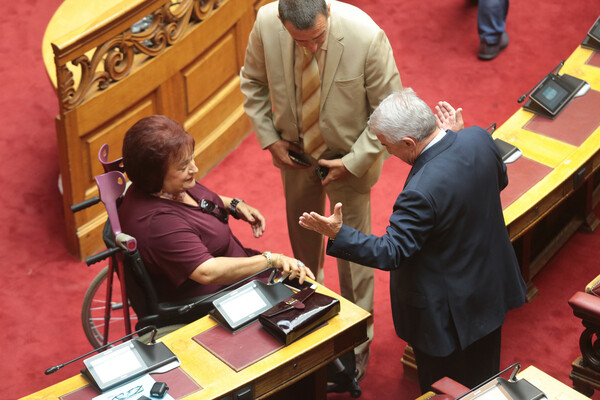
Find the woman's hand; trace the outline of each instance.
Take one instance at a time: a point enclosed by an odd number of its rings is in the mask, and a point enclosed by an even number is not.
[[[273,265],[282,270],[285,275],[289,275],[290,279],[298,278],[300,283],[303,283],[307,276],[312,279],[316,279],[312,271],[303,263],[299,260],[286,256],[282,254],[273,254]]]
[[[237,216],[241,219],[247,222],[251,225],[255,239],[262,236],[266,228],[266,221],[262,214],[261,214],[259,210],[249,205],[244,202],[239,202],[236,207]]]

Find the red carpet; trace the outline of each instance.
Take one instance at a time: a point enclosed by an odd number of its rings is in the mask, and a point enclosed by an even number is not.
[[[85,289],[101,267],[88,267],[68,254],[65,246],[61,202],[57,188],[58,169],[54,118],[58,111],[57,100],[47,78],[42,61],[40,45],[46,25],[61,2],[56,0],[5,3],[5,16],[0,23],[0,72],[2,76],[0,157],[3,161],[1,173],[0,250],[3,254],[0,323],[0,351],[3,397],[11,399],[27,395],[78,373],[82,365],[79,361],[50,376],[43,375],[44,369],[90,351],[78,318]],[[350,2],[366,10],[387,32],[393,47],[404,85],[413,87],[430,105],[442,99],[464,108],[466,123],[486,127],[493,122],[502,123],[518,109],[517,98],[535,84],[556,65],[571,54],[600,13],[600,3],[596,0],[569,2],[554,0],[513,0],[506,25],[512,42],[496,60],[484,63],[477,60],[476,10],[468,0],[425,2],[414,0],[354,0]],[[533,302],[509,314],[504,328],[502,365],[507,366],[519,360],[524,367],[535,365],[569,385],[570,362],[578,355],[578,339],[583,328],[567,304],[567,299],[600,272],[595,263],[600,257],[600,231],[590,235],[576,234],[533,281],[541,292]],[[290,253],[285,224],[280,180],[267,152],[261,151],[252,135],[231,155],[203,179],[203,183],[223,194],[240,197],[260,208],[268,219],[267,234],[259,240],[252,239],[249,228],[236,222],[234,228],[242,241],[252,247]],[[376,333],[369,369],[361,385],[363,399],[413,399],[419,394],[417,383],[404,377],[400,360],[405,344],[395,336],[391,322],[387,273],[376,272]],[[383,175],[373,192],[374,234],[384,232],[394,199],[401,189],[408,169],[393,157],[386,162]],[[326,285],[338,289],[334,260],[328,258],[326,264]],[[350,398],[346,394],[331,398]]]

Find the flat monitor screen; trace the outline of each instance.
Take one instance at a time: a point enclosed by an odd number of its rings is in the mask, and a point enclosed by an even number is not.
[[[231,297],[222,302],[220,305],[222,309],[229,317],[234,324],[236,324],[243,319],[250,315],[254,315],[261,310],[268,306],[266,302],[253,287],[249,287],[237,294],[237,296]]]
[[[111,386],[138,374],[144,372],[147,368],[146,364],[131,342],[127,342],[106,351],[98,355],[84,361],[84,363],[100,388]]]
[[[588,33],[588,35],[592,37],[598,41],[600,41],[600,18],[598,18],[595,23],[590,29]]]
[[[262,291],[257,281],[253,281],[240,288],[218,299],[213,302],[215,308],[226,321],[229,326],[234,330],[254,319],[261,313],[272,307],[271,303]]]
[[[534,99],[551,114],[555,114],[568,98],[569,96],[569,91],[564,88],[552,77],[542,84],[531,96]]]

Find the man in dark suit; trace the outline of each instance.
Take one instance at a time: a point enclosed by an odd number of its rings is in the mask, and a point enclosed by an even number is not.
[[[391,272],[390,285],[393,319],[397,335],[414,347],[421,391],[429,390],[431,384],[446,375],[471,388],[499,372],[500,362],[501,328],[507,311],[524,304],[526,288],[504,222],[499,192],[509,183],[505,165],[489,133],[480,127],[463,128],[461,109],[455,111],[447,102],[436,105],[436,115],[410,88],[394,93],[381,102],[370,118],[369,127],[389,152],[412,166],[403,189],[395,202],[386,233],[382,236],[367,235],[342,224],[342,203],[336,203],[333,215],[327,218],[313,212],[301,215],[300,225],[328,236],[327,254]]]

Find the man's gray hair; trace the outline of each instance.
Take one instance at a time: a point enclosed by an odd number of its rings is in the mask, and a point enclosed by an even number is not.
[[[422,101],[410,87],[393,93],[382,101],[372,114],[368,122],[369,129],[375,134],[384,136],[391,143],[399,143],[403,137],[411,137],[418,141],[422,141],[435,131],[437,126],[434,114],[430,107],[423,100]]]
[[[328,18],[329,11],[325,0],[279,0],[278,9],[280,19],[284,24],[289,21],[297,30],[308,30],[314,27],[318,15],[321,14]]]

